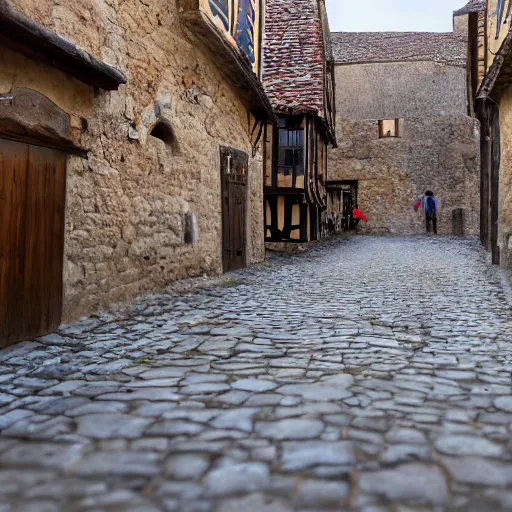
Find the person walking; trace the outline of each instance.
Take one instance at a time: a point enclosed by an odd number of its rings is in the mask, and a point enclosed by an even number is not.
[[[426,229],[427,233],[431,233],[433,231],[434,235],[438,233],[437,225],[437,221],[438,205],[433,192],[429,190],[425,192],[424,201],[424,205],[426,224]]]

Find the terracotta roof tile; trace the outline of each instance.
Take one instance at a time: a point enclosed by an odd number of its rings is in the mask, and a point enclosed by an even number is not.
[[[350,33],[332,33],[332,40],[335,63],[342,64],[372,62],[409,61],[427,60],[444,63],[455,66],[466,67],[467,53],[466,38],[461,35],[450,33],[393,32],[368,32]]]
[[[266,5],[263,75],[264,87],[276,112],[296,114],[310,112],[325,118],[324,107],[324,39],[322,31],[321,15],[318,0],[267,0]]]

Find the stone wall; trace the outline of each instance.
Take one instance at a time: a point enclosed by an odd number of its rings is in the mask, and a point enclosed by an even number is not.
[[[353,121],[338,119],[338,149],[330,151],[329,180],[355,180],[359,181],[358,198],[359,206],[369,218],[368,222],[360,224],[364,231],[376,233],[421,233],[425,231],[424,217],[413,209],[414,199],[429,189],[434,191],[440,203],[439,224],[439,234],[452,234],[452,211],[461,207],[465,212],[465,234],[478,235],[479,223],[479,163],[478,124],[471,118],[459,112],[429,117],[406,118],[403,138],[379,138],[378,120]]]
[[[467,98],[466,71],[464,67],[449,66],[440,63],[424,61],[414,61],[410,62],[396,62],[336,65],[336,83],[337,93],[336,97],[337,113],[342,119],[385,119],[428,116],[453,111],[467,113]]]
[[[252,120],[236,92],[220,72],[214,58],[203,48],[189,42],[181,31],[176,2],[167,0],[113,2],[102,0],[15,0],[11,3],[23,13],[124,72],[129,83],[116,92],[97,91],[52,68],[0,47],[0,94],[23,86],[43,93],[71,116],[76,143],[91,150],[88,160],[69,156],[66,222],[64,321],[72,321],[83,315],[144,294],[163,291],[171,281],[204,273],[218,273],[222,271],[221,237],[220,144],[242,150],[250,155],[248,236],[248,263],[264,259],[263,227],[262,166],[260,157],[252,158],[249,127]],[[158,115],[168,121],[175,136],[171,146],[149,135]],[[184,244],[183,221],[188,212],[197,215],[199,236],[197,245]]]
[[[414,199],[429,189],[434,191],[440,203],[439,233],[452,234],[452,210],[462,208],[465,215],[465,234],[476,235],[479,229],[479,129],[477,123],[467,115],[466,73],[465,68],[424,61],[337,65],[336,72],[338,128],[337,136],[339,148],[330,151],[328,180],[357,180],[359,184],[358,205],[370,219],[361,226],[367,231],[381,233],[420,233],[426,230],[421,212],[413,212]],[[404,132],[401,138],[379,138],[378,120],[404,119]]]
[[[454,33],[459,34],[466,36],[467,36],[468,32],[469,16],[469,14],[463,14],[465,15],[454,16],[453,21],[453,29]]]

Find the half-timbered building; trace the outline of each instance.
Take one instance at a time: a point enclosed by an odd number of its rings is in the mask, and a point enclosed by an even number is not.
[[[0,347],[55,330],[61,324],[143,295],[164,292],[171,281],[204,273],[215,274],[263,260],[263,168],[257,140],[263,125],[274,122],[273,110],[261,85],[261,31],[263,24],[263,0],[167,0],[108,2],[89,0],[0,0]]]
[[[328,146],[335,143],[334,128],[335,111],[332,57],[329,28],[324,0],[267,0],[265,22],[263,62],[263,83],[278,119],[278,126],[267,126],[265,133],[265,241],[270,242],[305,242],[317,240],[324,232],[327,203],[325,183],[327,178]]]

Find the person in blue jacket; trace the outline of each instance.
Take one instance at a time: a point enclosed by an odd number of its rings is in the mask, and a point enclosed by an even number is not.
[[[438,205],[433,192],[429,190],[425,192],[424,201],[424,207],[426,222],[426,227],[427,233],[431,233],[433,229],[434,234],[437,234],[437,223]]]

